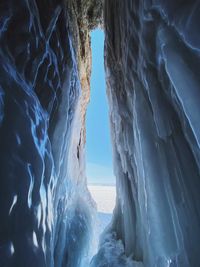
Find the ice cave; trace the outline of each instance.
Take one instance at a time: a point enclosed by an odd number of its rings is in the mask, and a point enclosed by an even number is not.
[[[0,0],[0,267],[200,267],[200,70],[200,0],[17,0]],[[94,220],[96,209],[87,185],[85,145],[86,141],[86,130],[85,126],[86,112],[90,96],[90,87],[92,59],[91,44],[91,32],[96,29],[101,29],[105,33],[104,52],[104,62],[106,77],[106,89],[109,105],[109,118],[112,141],[113,161],[113,168],[116,179],[116,203],[111,222],[102,234],[95,254],[93,254],[93,245]]]

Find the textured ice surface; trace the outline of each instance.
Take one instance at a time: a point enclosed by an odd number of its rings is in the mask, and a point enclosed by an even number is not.
[[[124,247],[122,241],[116,239],[116,235],[115,231],[110,233],[105,233],[103,239],[100,244],[100,249],[97,255],[93,257],[93,258],[90,265],[92,267],[143,267],[143,264],[139,262],[134,262],[131,258],[131,257],[127,258],[125,255],[124,251]]]
[[[59,267],[63,266],[80,267],[83,259],[87,252],[91,222],[90,197],[85,185],[84,162],[83,164],[84,151],[77,152],[82,145],[80,132],[81,126],[77,114],[80,103],[80,84],[69,26],[69,18],[66,7],[63,1],[37,1],[33,0],[7,1],[2,0],[0,6],[0,145],[0,267],[15,267]],[[80,178],[82,182],[78,182]]]
[[[102,238],[99,251],[92,261],[92,267],[144,266],[149,267],[200,267],[200,173],[200,126],[199,122],[200,102],[200,80],[199,76],[200,62],[200,37],[199,33],[200,17],[200,2],[191,0],[142,0],[106,0],[105,5],[105,51],[107,80],[115,165],[115,173],[117,177],[117,203],[114,213],[112,227]],[[81,27],[81,21],[71,23],[65,3],[72,1],[1,0],[0,7],[0,267],[87,267],[87,252],[91,222],[91,200],[85,185],[84,160],[84,134],[81,130],[82,103],[79,77],[74,51],[75,44],[70,34],[69,26]],[[84,41],[81,29],[78,29],[83,55]]]
[[[148,1],[109,0],[105,2],[105,49],[107,81],[115,162],[114,170],[117,177],[117,204],[114,215],[112,230],[116,232],[116,240],[122,240],[126,255],[139,262],[143,263],[145,267],[188,266],[200,266],[199,250],[200,236],[200,174],[199,146],[200,128],[199,118],[200,96],[200,81],[199,77],[200,57],[199,50],[200,46],[199,31],[200,20],[199,13],[200,1],[165,1],[160,0]],[[97,258],[101,257],[101,250]]]

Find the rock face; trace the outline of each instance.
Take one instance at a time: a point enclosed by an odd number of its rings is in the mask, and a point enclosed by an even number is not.
[[[105,50],[108,93],[110,105],[111,123],[115,159],[115,172],[117,179],[118,198],[111,230],[117,232],[117,239],[123,240],[126,255],[134,260],[131,266],[159,267],[174,266],[191,267],[200,265],[199,249],[200,237],[200,157],[200,125],[199,121],[200,107],[200,80],[199,76],[200,62],[200,42],[199,33],[200,19],[199,15],[200,1],[164,1],[110,0],[105,2]],[[99,259],[97,254],[95,266],[108,266],[100,264],[106,241],[103,240]]]
[[[44,1],[28,0],[12,1],[2,0],[0,6],[0,150],[0,267],[12,267],[44,267],[57,266],[80,267],[87,252],[89,243],[92,203],[86,187],[84,154],[85,132],[84,120],[86,107],[89,97],[89,86],[91,58],[89,28],[94,26],[92,9],[92,3],[84,1]],[[103,8],[98,12],[97,5],[94,14],[98,24],[101,19],[97,19]],[[88,20],[85,14],[89,10]],[[85,54],[81,52],[85,49]]]

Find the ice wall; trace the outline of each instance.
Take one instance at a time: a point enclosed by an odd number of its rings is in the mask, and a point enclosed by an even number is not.
[[[131,266],[160,267],[174,266],[189,267],[200,266],[200,174],[200,125],[199,121],[200,107],[200,79],[199,75],[200,65],[200,42],[199,33],[200,19],[199,15],[200,7],[200,1],[146,0],[107,0],[104,7],[105,27],[105,62],[107,77],[108,94],[110,105],[111,124],[115,161],[115,173],[117,177],[117,191],[118,197],[111,231],[116,232],[116,238],[123,241],[126,256],[131,257],[134,261]],[[108,257],[108,250],[105,249],[106,245],[111,249],[107,235],[101,243],[100,252],[93,261],[93,266],[123,266],[122,261],[115,263],[107,261],[107,265],[101,264],[102,259]]]
[[[200,267],[199,247],[200,241],[200,179],[199,174],[200,164],[199,87],[200,45],[199,32],[200,20],[199,16],[200,2],[188,0],[173,1],[155,0],[108,0],[104,2],[105,52],[105,61],[110,109],[115,167],[117,179],[117,203],[111,229],[102,237],[99,252],[92,260],[91,266],[178,267]],[[0,253],[0,267],[86,267],[91,227],[92,203],[86,187],[84,154],[85,132],[84,124],[86,107],[89,100],[89,81],[91,70],[91,55],[89,31],[101,23],[102,0],[43,0],[2,0],[0,4]]]
[[[89,31],[94,25],[93,15],[98,16],[98,8],[93,9],[92,4],[99,1],[87,2],[81,1],[41,0],[2,0],[0,4],[0,267],[80,267],[87,256],[90,235],[91,213],[91,200],[86,187],[84,159],[84,150],[85,136],[84,121],[86,105],[89,99],[89,84],[91,57]]]

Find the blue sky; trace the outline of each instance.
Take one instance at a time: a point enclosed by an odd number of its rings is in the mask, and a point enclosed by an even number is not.
[[[103,52],[104,42],[104,32],[100,30],[96,30],[91,33],[92,57],[92,66],[91,89],[91,97],[86,116],[86,132],[87,136],[86,147],[86,170],[88,179],[88,183],[113,184],[115,180],[113,175],[112,166],[112,152],[109,125],[108,105],[107,101],[105,81],[104,66]]]

